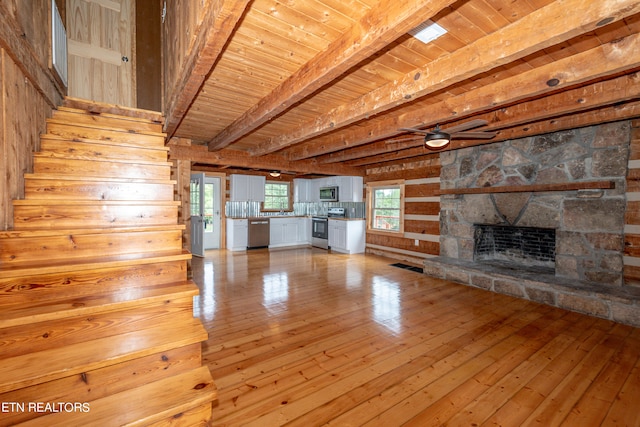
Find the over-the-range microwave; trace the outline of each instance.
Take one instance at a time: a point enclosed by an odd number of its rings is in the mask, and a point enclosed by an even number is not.
[[[320,201],[323,202],[338,202],[339,200],[338,187],[336,186],[332,186],[328,187],[320,187],[319,191],[320,197]]]

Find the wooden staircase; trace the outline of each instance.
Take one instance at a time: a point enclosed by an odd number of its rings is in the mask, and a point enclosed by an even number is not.
[[[0,425],[119,426],[206,425],[211,415],[211,405],[217,394],[208,369],[201,364],[201,345],[208,333],[193,315],[193,298],[198,292],[197,286],[187,279],[187,263],[191,255],[182,249],[183,226],[178,224],[178,202],[174,201],[174,188],[159,116],[132,109],[118,109],[122,114],[111,113],[116,107],[70,99],[54,113],[41,140],[41,152],[34,154],[34,173],[25,175],[25,200],[14,200],[14,230],[0,232],[0,403]]]

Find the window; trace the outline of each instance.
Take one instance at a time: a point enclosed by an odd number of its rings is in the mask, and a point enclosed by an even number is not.
[[[287,182],[273,182],[267,181],[265,184],[265,199],[262,210],[267,211],[278,211],[291,210],[290,201],[290,184]]]
[[[367,186],[368,218],[368,227],[369,231],[375,231],[395,233],[403,233],[404,227],[404,183],[397,181],[370,183]]]

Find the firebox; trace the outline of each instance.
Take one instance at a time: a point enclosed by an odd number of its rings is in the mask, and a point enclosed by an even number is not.
[[[514,264],[526,268],[532,268],[536,267],[548,268],[553,272],[555,268],[556,229],[546,228],[513,226],[480,224],[474,224],[474,262],[494,262]]]

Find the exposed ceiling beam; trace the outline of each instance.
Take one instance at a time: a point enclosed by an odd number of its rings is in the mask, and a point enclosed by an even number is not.
[[[410,1],[382,0],[341,37],[332,42],[325,51],[321,52],[300,68],[287,79],[212,139],[208,145],[210,150],[215,151],[226,147],[236,140],[249,133],[346,72],[351,68],[386,46],[454,2],[456,0],[439,0],[427,2],[414,0]]]
[[[336,108],[300,126],[295,131],[264,142],[255,154],[273,152],[335,130],[419,98],[498,67],[511,63],[528,55],[637,13],[640,8],[640,0],[603,0],[599,1],[567,0],[552,3],[495,32],[407,74],[397,82],[390,83],[368,93],[354,101]]]
[[[640,65],[640,34],[630,36],[519,74],[447,99],[419,110],[391,117],[382,117],[371,120],[348,134],[349,139],[332,137],[294,147],[288,153],[291,160],[301,159],[313,156],[319,156],[318,161],[322,163],[345,161],[363,157],[361,151],[356,147],[384,138],[389,138],[399,134],[398,127],[413,127],[446,122],[455,117],[462,118],[555,92],[559,90],[637,69]],[[382,141],[366,146],[372,155],[388,151],[389,145]],[[580,108],[580,104],[574,103],[564,108]],[[637,77],[631,77],[631,83],[635,83]],[[459,110],[451,108],[459,105]]]
[[[640,75],[634,74],[556,94],[540,99],[502,109],[476,117],[488,121],[500,129],[495,139],[482,141],[462,140],[452,140],[450,146],[444,151],[532,136],[602,123],[635,118],[640,115]],[[367,150],[366,154],[377,151],[377,155],[362,157],[364,151],[360,152],[362,158],[346,162],[345,165],[356,167],[400,160],[429,153],[421,141],[406,142],[401,144],[386,144],[382,141],[375,143],[372,150]],[[624,98],[629,102],[620,104]]]
[[[284,170],[293,172],[306,173],[329,175],[346,175],[359,176],[363,175],[364,170],[360,168],[337,164],[329,165],[322,165],[313,160],[305,160],[293,162],[289,161],[282,156],[273,154],[263,156],[256,158],[243,151],[227,149],[214,152],[209,151],[207,146],[197,145],[188,146],[176,145],[169,141],[170,150],[169,155],[169,160],[189,160],[196,163],[224,166],[243,168],[251,168],[269,170]]]
[[[180,75],[176,84],[170,86],[173,88],[165,113],[166,117],[164,132],[171,138],[191,105],[204,81],[205,77],[209,74],[218,59],[251,0],[211,0],[208,5],[203,7],[206,13],[198,29],[193,33],[198,34],[194,44],[188,55],[184,60]]]

